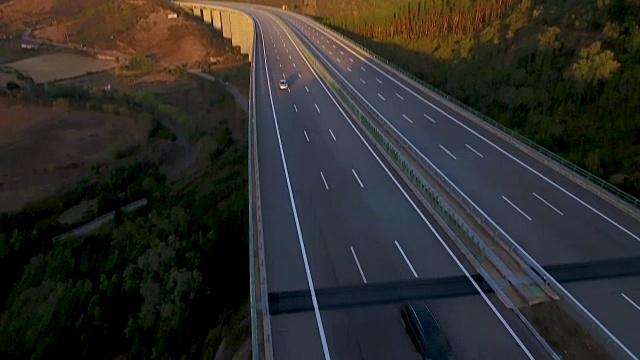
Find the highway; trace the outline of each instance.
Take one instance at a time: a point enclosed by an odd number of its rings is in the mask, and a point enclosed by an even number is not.
[[[274,11],[323,57],[388,121],[514,240],[542,266],[635,256],[640,254],[640,223],[629,215],[546,166],[469,120],[448,109],[427,93],[322,27],[305,18],[286,12]],[[614,284],[617,293],[610,294],[615,300],[604,302],[592,301],[585,291],[579,291],[574,295],[636,355],[640,355],[640,335],[637,326],[640,309],[634,306],[609,306],[625,300],[621,294],[638,292],[640,283],[626,280],[601,281],[593,284],[599,293],[606,292],[606,284]]]
[[[326,59],[357,92],[479,207],[542,266],[640,255],[640,222],[447,107],[425,91],[311,20],[273,8],[223,3],[251,15],[256,22],[255,77],[255,107],[268,289],[270,293],[308,289],[313,303],[313,311],[275,315],[271,317],[275,359],[418,358],[399,321],[399,304],[330,310],[317,307],[316,289],[446,277],[475,275],[468,264],[445,244],[443,232],[428,214],[408,195],[406,189],[318,78],[275,17],[280,17],[320,57]],[[545,359],[547,355],[517,319],[493,297],[479,292],[475,295],[426,301],[454,347],[455,359]],[[570,283],[565,287],[636,355],[640,354],[640,334],[637,330],[640,302],[638,277]],[[279,90],[276,82],[286,77],[290,90]]]
[[[256,20],[258,37],[256,53],[256,119],[268,288],[269,292],[308,289],[315,300],[315,289],[423,278],[435,278],[468,274],[468,264],[457,261],[428,216],[416,205],[384,162],[324,87],[281,26],[262,11],[248,11]],[[417,355],[401,324],[398,305],[391,305],[321,311],[316,305],[313,312],[271,316],[276,359],[320,358],[415,359]],[[463,359],[509,358],[514,359],[544,359],[546,355],[518,321],[491,296],[478,295],[453,299],[428,301],[435,316],[447,334],[457,357]],[[290,91],[278,89],[277,81],[283,77],[289,81]]]

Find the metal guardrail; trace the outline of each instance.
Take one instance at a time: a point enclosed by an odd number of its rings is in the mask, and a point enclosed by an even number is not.
[[[255,71],[256,47],[258,35],[255,24],[255,19],[249,16],[254,23],[254,30],[253,49],[251,63],[249,105],[248,133],[249,147],[248,175],[249,185],[249,195],[250,251],[251,320],[252,326],[252,356],[254,360],[273,360],[273,351],[272,346],[266,274],[266,268],[264,252],[264,237],[263,233],[260,188],[258,155],[257,154],[257,137],[255,107]]]
[[[484,226],[490,230],[492,234],[505,243],[511,251],[540,276],[551,289],[562,295],[563,307],[571,313],[572,317],[588,329],[590,334],[596,338],[615,358],[639,360],[635,356],[567,291],[491,219],[417,149],[373,107],[329,64],[325,61],[326,66],[334,71],[334,76],[342,79],[343,84],[352,96],[360,100],[367,108],[366,110],[375,115],[379,123],[401,143],[415,158],[419,160],[420,164],[432,174],[461,201],[462,205]],[[417,185],[419,185],[428,197],[433,197],[432,188],[420,178],[414,168],[403,159],[399,153],[366,118],[356,107],[342,90],[324,70],[311,57],[309,62],[313,63],[354,113],[358,114],[357,118],[391,154],[395,161],[401,161],[401,167]],[[444,211],[444,216],[453,219],[456,226],[460,226],[458,216],[451,213],[451,209],[440,200],[436,200],[437,205]]]
[[[508,141],[527,153],[534,152],[542,156],[536,156],[537,159],[559,171],[564,172],[561,168],[573,173],[572,179],[580,185],[612,202],[619,208],[640,221],[640,200],[615,186],[525,137],[472,108],[446,93],[418,78],[414,75],[374,53],[370,50],[338,32],[323,23],[315,22],[333,34],[338,36],[345,42],[374,58],[415,83],[425,88],[433,93],[473,115],[478,119],[478,123],[493,133]]]
[[[468,258],[483,277],[527,328],[553,359],[558,360],[562,359],[549,345],[503,291],[502,289],[484,269],[478,260],[484,257],[482,240],[452,208],[422,176],[404,156],[382,133],[357,106],[342,89],[316,60],[316,57],[309,53],[304,45],[299,44],[301,49],[307,54],[307,59],[322,76],[349,109],[362,126],[378,143],[396,165],[395,167],[404,173],[404,177],[412,183],[423,198],[429,202],[425,205],[435,211],[434,215],[439,217],[453,233],[452,239],[460,249],[472,255]],[[332,70],[335,76],[342,78],[343,82],[347,81],[324,59],[325,66]],[[347,88],[352,95],[358,95],[350,84],[346,83]],[[292,33],[288,26],[284,25],[285,30]],[[295,35],[291,34],[294,41],[299,42]],[[461,237],[466,241],[460,241]],[[372,109],[368,109],[370,113]]]

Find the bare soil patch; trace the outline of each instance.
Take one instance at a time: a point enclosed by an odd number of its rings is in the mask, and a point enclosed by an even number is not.
[[[98,59],[72,53],[61,52],[57,53],[47,54],[20,60],[6,65],[32,77],[35,83],[43,83],[73,77],[80,76],[92,72],[98,72],[117,67],[117,63],[111,61]]]
[[[116,142],[131,144],[141,143],[145,139],[147,129],[131,120],[111,115],[79,110],[59,111],[47,107],[21,106],[10,106],[0,98],[0,106],[9,111],[0,111],[0,211],[10,211],[19,209],[28,202],[37,200],[65,186],[73,183],[90,173],[91,163],[109,158],[108,147]]]

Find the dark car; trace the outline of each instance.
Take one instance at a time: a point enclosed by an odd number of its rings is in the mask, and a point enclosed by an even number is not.
[[[417,350],[423,359],[438,360],[444,360],[448,359],[451,352],[451,347],[444,333],[433,315],[424,302],[411,302],[404,305],[401,310],[402,321]]]

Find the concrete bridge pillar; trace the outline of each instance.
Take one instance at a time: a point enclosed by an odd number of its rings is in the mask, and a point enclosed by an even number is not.
[[[232,39],[232,31],[230,13],[231,12],[223,11],[222,10],[221,17],[222,23],[221,21],[223,37],[228,39]]]
[[[212,23],[214,28],[218,30],[222,30],[222,23],[221,12],[220,10],[212,9],[211,8],[212,19],[213,23]]]
[[[211,9],[207,8],[204,8],[203,11],[203,19],[205,23],[209,25],[213,25],[212,17],[212,13]]]

